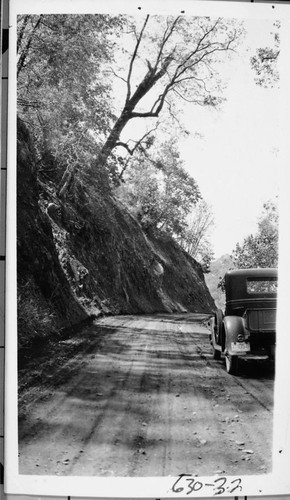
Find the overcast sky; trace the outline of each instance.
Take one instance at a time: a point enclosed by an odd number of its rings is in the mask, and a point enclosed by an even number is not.
[[[196,180],[205,199],[212,207],[215,217],[215,225],[211,239],[216,258],[226,253],[231,253],[238,242],[251,233],[256,231],[257,219],[261,213],[264,202],[275,197],[278,191],[279,145],[279,130],[281,126],[279,118],[278,89],[267,89],[257,86],[254,81],[254,73],[251,69],[249,59],[255,52],[256,47],[267,46],[273,23],[266,21],[253,21],[245,24],[247,28],[247,36],[239,54],[231,62],[226,64],[222,70],[229,79],[228,87],[225,93],[226,101],[219,110],[193,107],[187,112],[187,126],[198,135],[194,138],[188,138],[183,144],[181,150],[187,168]]]

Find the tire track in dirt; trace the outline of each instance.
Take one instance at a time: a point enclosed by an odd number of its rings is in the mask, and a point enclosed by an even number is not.
[[[149,408],[148,415],[149,419],[143,432],[142,449],[134,452],[134,458],[131,463],[130,475],[140,475],[144,476],[156,475],[156,470],[160,476],[165,474],[169,463],[171,462],[171,457],[172,439],[171,435],[172,427],[172,401],[170,397],[171,376],[170,371],[169,355],[172,350],[171,345],[171,335],[167,336],[167,343],[164,342],[164,334],[157,331],[155,335],[150,337],[151,343],[147,351],[149,366],[152,362],[152,355],[154,352],[155,366],[155,375],[154,379],[148,369],[143,372],[142,391],[147,395]],[[153,324],[152,327],[159,328],[159,324]]]
[[[270,376],[266,379],[265,394],[257,392],[263,383],[263,372],[257,381],[248,377],[233,377],[227,374],[221,363],[212,360],[207,330],[201,326],[201,316],[195,323],[195,315],[178,315],[140,317],[135,316],[107,318],[96,322],[87,350],[75,357],[69,365],[79,365],[79,371],[61,385],[58,380],[54,394],[45,402],[36,397],[36,406],[32,405],[26,429],[28,433],[22,442],[20,458],[21,473],[68,475],[117,476],[159,476],[185,473],[207,475],[216,473],[231,474],[246,474],[269,470],[271,466],[271,429],[272,419],[271,402],[273,381]],[[264,408],[257,398],[269,409]]]
[[[241,462],[250,462],[260,470],[264,471],[271,468],[271,459],[265,458],[261,444],[267,440],[268,449],[271,449],[272,421],[272,413],[271,396],[267,395],[269,390],[273,395],[273,388],[260,386],[263,382],[247,380],[243,382],[236,377],[229,376],[224,369],[214,361],[210,357],[211,352],[207,334],[201,335],[188,331],[188,338],[182,335],[182,340],[177,336],[177,345],[186,363],[192,366],[200,360],[204,363],[204,373],[214,371],[215,375],[213,374],[208,378],[209,386],[203,384],[204,390],[208,389],[212,395],[212,405],[210,405],[217,427],[216,434],[222,434],[222,448],[228,449],[229,465],[233,471],[233,464],[237,464],[242,472]],[[259,413],[260,425],[253,424],[252,418],[246,419],[246,411],[241,409],[247,395],[269,413],[265,416],[256,408],[255,418]],[[236,414],[229,415],[229,405],[232,401],[237,399],[236,393],[241,404],[234,407]],[[245,454],[242,450],[246,450],[245,442],[251,444],[255,449],[255,460],[251,453]],[[188,356],[188,347],[191,341],[194,346],[195,356],[192,351]],[[254,392],[260,388],[261,397],[257,397]],[[245,404],[249,408],[254,406],[249,401]],[[227,415],[223,410],[223,405],[227,405]],[[203,407],[206,416],[206,408],[203,402]],[[269,429],[265,437],[265,428]],[[244,389],[241,395],[240,387]],[[263,402],[262,397],[268,402]]]
[[[94,359],[85,355],[95,350],[91,347],[96,344],[95,355],[98,361],[99,343],[99,337],[96,341],[92,340],[89,348],[76,357],[76,363],[79,363],[79,374],[55,392],[54,397],[43,400],[37,398],[32,420],[24,424],[24,434],[31,435],[32,429],[41,436],[45,435],[47,452],[43,457],[43,462],[49,453],[54,456],[53,448],[56,443],[65,442],[64,452],[59,452],[54,460],[57,465],[57,474],[70,473],[73,467],[85,452],[85,448],[110,409],[110,403],[126,384],[132,368],[132,361],[127,367],[127,371],[123,374],[122,379],[118,379],[107,385],[105,393],[100,393],[100,388],[106,377],[108,368],[104,368],[102,380],[97,376],[95,387],[92,383],[92,373],[89,368],[94,363]],[[123,349],[122,345],[116,344],[114,356],[119,358]],[[74,437],[78,433],[79,450],[76,456],[73,449],[75,445]],[[128,330],[126,337],[129,342],[130,336],[135,335]],[[53,440],[49,443],[49,433],[53,431]],[[86,413],[86,422],[83,421],[83,413]],[[70,420],[70,413],[74,414],[74,419]],[[109,340],[114,336],[110,335]],[[92,406],[91,401],[94,401]]]
[[[121,383],[114,381],[114,385],[110,394],[106,395],[106,403],[86,438],[83,442],[82,453],[73,461],[70,472],[78,471],[83,469],[86,473],[90,472],[94,475],[101,470],[103,474],[115,474],[114,461],[120,469],[120,464],[125,464],[121,474],[127,475],[129,459],[131,456],[131,451],[127,452],[130,447],[129,443],[133,441],[132,432],[134,425],[134,421],[126,435],[127,444],[124,444],[124,433],[128,427],[128,421],[131,421],[131,415],[136,413],[136,403],[130,396],[126,397],[127,392],[139,394],[141,385],[142,373],[137,365],[142,365],[142,355],[146,353],[147,339],[138,343],[138,353],[134,353],[136,342],[136,332],[130,338],[131,349],[123,362],[122,379]],[[121,325],[124,329],[123,334],[127,335],[127,329],[126,325]],[[100,459],[96,455],[96,445],[99,449]],[[102,443],[103,453],[100,449],[98,443]],[[88,471],[88,462],[91,465]],[[130,352],[132,352],[132,358],[130,359]]]
[[[240,386],[268,412],[272,412],[273,406],[273,397],[272,384],[267,384],[265,392],[265,379],[261,383],[260,380],[255,378],[257,375],[253,369],[252,371],[253,380],[247,377],[247,383],[243,382],[241,378],[239,377],[230,376],[232,381],[233,381]],[[210,350],[211,355],[210,343],[206,348],[202,347],[196,343],[194,334],[190,334],[191,337],[201,358],[205,359],[208,366],[216,367],[218,362],[212,359],[208,352]],[[224,371],[224,378],[225,380],[229,378],[228,374]],[[242,368],[239,375],[242,376]],[[264,401],[261,397],[260,394],[262,394]],[[239,362],[243,363],[243,359]],[[247,371],[249,372],[249,368]]]

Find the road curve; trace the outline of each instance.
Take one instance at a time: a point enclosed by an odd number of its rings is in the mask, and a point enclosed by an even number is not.
[[[140,477],[177,475],[183,473],[203,475],[222,474],[255,474],[271,472],[272,425],[274,372],[272,368],[264,364],[243,363],[239,374],[235,377],[227,374],[223,362],[213,360],[209,343],[206,316],[197,314],[176,314],[147,316],[121,316],[100,319],[77,335],[61,343],[63,352],[73,344],[81,346],[59,369],[50,373],[49,362],[43,364],[46,383],[24,389],[19,399],[19,470],[21,474]]]

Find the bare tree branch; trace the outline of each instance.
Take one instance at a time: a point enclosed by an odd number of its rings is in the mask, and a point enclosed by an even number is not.
[[[149,15],[147,15],[140,33],[139,37],[137,38],[137,42],[130,62],[128,74],[127,79],[127,92],[126,103],[128,103],[131,96],[131,79],[134,62],[136,58],[138,50],[140,44],[147,24],[149,19]]]
[[[159,125],[158,123],[155,127],[148,131],[137,141],[135,141],[131,139],[126,143],[120,141],[116,143],[116,146],[120,146],[125,148],[129,153],[132,156],[137,148],[141,145],[146,138],[153,132],[156,131]],[[132,148],[129,147],[128,142],[130,142],[130,141],[135,143],[134,147]]]
[[[176,93],[176,95],[177,95],[183,100],[189,103],[198,103],[198,100],[194,99],[187,98],[176,89],[173,89],[174,93]]]
[[[166,103],[168,107],[169,113],[172,119],[177,122],[178,125],[181,130],[182,131],[186,130],[185,129],[180,122],[180,121],[177,117],[175,113],[173,112],[171,103],[167,100],[165,100],[165,104]]]
[[[110,70],[116,78],[120,79],[121,80],[125,83],[127,84],[127,80],[121,76],[116,73],[113,69],[114,68],[110,68]]]
[[[157,69],[159,63],[161,59],[162,54],[166,43],[171,36],[174,30],[176,25],[178,22],[180,18],[180,16],[178,16],[174,21],[169,29],[168,18],[167,21],[167,27],[164,34],[156,60],[154,68]],[[174,52],[175,51],[172,51],[172,56]]]
[[[155,127],[146,132],[138,141],[130,141],[135,143],[134,147],[131,149],[129,148],[128,143],[119,142],[115,145],[118,146],[122,146],[127,150],[131,157],[134,153],[137,148],[141,148],[142,152],[147,154],[147,151],[143,148],[142,144],[145,139],[153,132],[157,130],[159,123],[157,123]],[[124,173],[129,163],[129,159],[128,159],[125,164],[119,175],[119,179],[122,179]]]
[[[231,39],[226,46],[218,47],[215,48],[209,51],[203,53],[199,58],[194,60],[191,64],[187,65],[188,66],[183,66],[183,63],[179,66],[181,67],[182,65],[183,67],[176,75],[175,83],[178,83],[177,77],[178,78],[187,71],[198,65],[201,62],[210,55],[216,52],[220,52],[227,51],[230,49],[230,45],[234,40],[235,39]],[[215,44],[211,44],[210,46],[214,45]]]
[[[219,18],[210,29],[206,31],[204,31],[204,35],[199,41],[196,47],[191,51],[189,53],[181,63],[177,66],[175,74],[176,76],[180,76],[178,71],[182,68],[186,68],[186,63],[191,60],[193,56],[197,53],[202,50],[205,51],[208,47],[220,42],[210,42],[206,45],[205,46],[201,46],[203,42],[215,29],[219,22]]]
[[[116,147],[122,147],[126,149],[128,153],[132,156],[133,154],[133,149],[130,149],[129,145],[128,144],[121,141],[120,141],[116,143]]]

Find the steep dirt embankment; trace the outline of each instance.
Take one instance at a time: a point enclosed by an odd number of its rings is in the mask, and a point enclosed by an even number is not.
[[[76,179],[64,199],[60,200],[54,182],[40,175],[37,179],[35,154],[30,136],[24,125],[20,123],[18,136],[18,255],[19,321],[20,341],[27,342],[27,329],[38,331],[37,320],[46,322],[47,333],[82,321],[91,314],[113,314],[191,311],[196,312],[211,312],[215,307],[205,283],[201,267],[169,237],[164,235],[159,236],[146,234],[124,206],[108,192],[101,192],[93,179],[80,181]],[[32,316],[35,325],[28,324],[26,319]]]
[[[41,211],[39,204],[39,187],[37,182],[35,153],[30,135],[24,126],[20,125],[18,130],[17,151],[17,254],[18,300],[18,335],[19,345],[23,350],[30,349],[32,343],[35,345],[53,335],[59,335],[59,329],[84,321],[88,316],[72,292],[70,284],[66,279],[62,268],[60,264],[54,241],[50,222],[46,214]]]

